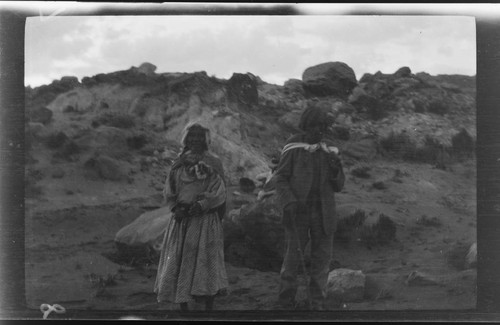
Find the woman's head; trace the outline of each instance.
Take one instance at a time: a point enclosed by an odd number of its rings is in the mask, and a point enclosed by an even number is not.
[[[200,153],[208,150],[209,140],[209,130],[201,125],[197,123],[190,125],[186,128],[184,137],[182,142],[186,149],[191,151],[194,153]]]

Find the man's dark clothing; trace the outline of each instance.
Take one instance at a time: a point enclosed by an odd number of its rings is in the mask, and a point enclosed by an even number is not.
[[[311,275],[310,286],[313,303],[321,303],[324,297],[332,251],[333,237],[337,222],[335,208],[334,192],[338,192],[343,188],[345,178],[341,164],[335,165],[332,160],[332,155],[320,149],[313,152],[300,148],[295,148],[283,153],[274,177],[277,193],[283,214],[287,213],[286,206],[298,201],[300,209],[296,210],[295,226],[289,222],[290,218],[286,215],[283,215],[285,230],[286,250],[280,275],[281,279],[279,298],[280,302],[286,303],[294,301],[297,289],[297,273],[300,262],[299,241],[301,253],[310,239],[311,243]],[[300,134],[290,138],[287,143],[305,142],[305,134]]]

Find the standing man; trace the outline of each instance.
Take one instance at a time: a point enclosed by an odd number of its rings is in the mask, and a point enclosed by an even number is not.
[[[304,249],[307,243],[311,240],[311,263],[309,289],[309,299],[313,310],[323,310],[329,269],[333,246],[333,235],[336,229],[335,192],[340,192],[343,187],[345,178],[337,149],[323,137],[328,127],[329,119],[326,113],[318,107],[309,107],[303,113],[300,120],[299,127],[303,132],[290,138],[282,151],[280,161],[274,177],[285,229],[285,255],[280,274],[279,304],[286,308],[292,308],[296,305],[297,280],[298,270],[301,265],[304,270]]]

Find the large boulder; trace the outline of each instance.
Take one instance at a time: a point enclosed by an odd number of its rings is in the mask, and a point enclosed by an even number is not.
[[[157,68],[156,66],[150,63],[146,62],[144,63],[142,63],[138,68],[134,69],[136,71],[143,74],[148,75],[154,75],[155,72]]]
[[[317,96],[336,96],[342,99],[346,100],[353,89],[357,84],[356,76],[352,68],[342,62],[329,62],[307,68],[304,72],[302,78],[305,90],[312,95]]]
[[[87,171],[93,172],[92,176],[96,176],[99,178],[107,180],[116,181],[128,180],[128,172],[122,163],[110,157],[103,155],[101,155],[94,158],[91,158],[85,162],[84,166]]]
[[[244,266],[261,270],[268,270],[279,271],[281,266],[284,249],[284,230],[281,222],[281,218],[276,200],[276,196],[272,196],[260,201],[255,201],[241,207],[241,209],[230,212],[228,217],[225,221],[224,229],[227,260],[232,263],[241,264]],[[243,249],[250,248],[251,252]]]
[[[363,300],[365,293],[366,277],[361,270],[341,269],[336,269],[330,272],[328,276],[327,289],[327,295],[328,299],[332,299],[343,302],[355,302]]]
[[[160,250],[163,237],[166,229],[171,219],[172,214],[169,207],[163,207],[161,208],[146,212],[140,215],[136,220],[122,228],[116,233],[114,240],[117,243],[132,247],[147,245],[157,250]]]
[[[394,73],[394,77],[397,78],[405,78],[410,77],[412,73],[410,68],[408,67],[401,67]]]
[[[31,122],[37,123],[41,123],[45,125],[51,122],[53,115],[53,114],[52,110],[51,110],[46,107],[41,107],[34,109],[29,112],[29,118]]]
[[[249,73],[245,74],[238,73],[234,73],[228,81],[227,88],[228,99],[232,102],[245,105],[250,106],[258,104],[258,98],[257,81],[256,77]]]

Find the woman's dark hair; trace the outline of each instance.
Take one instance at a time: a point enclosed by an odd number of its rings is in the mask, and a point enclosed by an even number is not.
[[[190,134],[194,131],[202,131],[205,137],[205,141],[203,145],[203,150],[206,151],[208,150],[208,147],[206,139],[207,136],[205,128],[197,124],[194,124],[189,128],[187,132],[183,150],[181,154],[182,154],[189,150],[190,149],[188,146],[188,142]]]
[[[309,107],[303,112],[298,126],[301,130],[306,131],[317,126],[326,127],[328,126],[328,120],[326,112],[320,108],[316,106]]]

